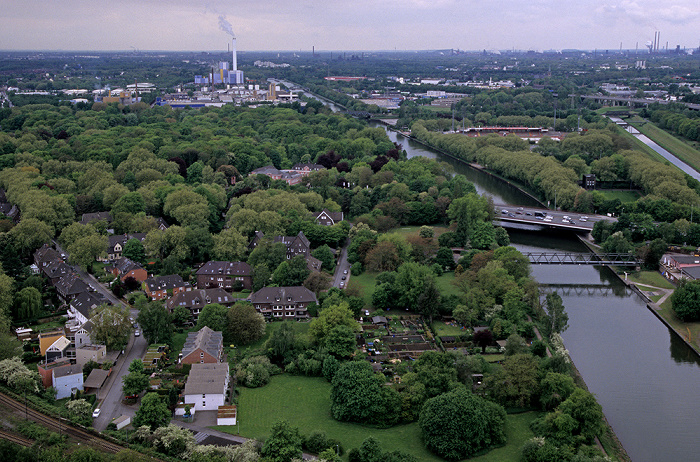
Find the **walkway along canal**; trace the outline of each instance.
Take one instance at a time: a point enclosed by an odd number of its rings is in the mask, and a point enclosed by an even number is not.
[[[595,394],[610,424],[631,458],[635,462],[654,462],[696,460],[700,457],[700,441],[696,438],[700,431],[700,358],[676,334],[657,319],[638,295],[631,290],[607,267],[579,266],[533,265],[533,275],[538,282],[549,285],[548,290],[559,290],[569,316],[569,328],[562,335],[569,353],[591,392]],[[514,187],[387,129],[390,139],[403,145],[409,157],[424,156],[445,161],[475,184],[479,193],[491,195],[496,203],[515,205],[536,205],[535,201]],[[532,232],[509,230],[513,245],[522,252],[585,252],[585,248],[573,234],[550,232]],[[603,285],[611,290],[600,290]]]

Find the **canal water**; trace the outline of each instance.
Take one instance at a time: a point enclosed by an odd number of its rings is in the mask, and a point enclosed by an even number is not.
[[[561,295],[569,317],[569,327],[562,335],[569,353],[591,392],[595,394],[609,422],[633,461],[638,462],[651,462],[700,460],[700,393],[700,362],[696,354],[659,320],[638,296],[624,285],[608,268],[588,266],[533,265],[533,275],[540,284],[546,284]],[[409,157],[426,156],[447,162],[476,185],[478,192],[494,196],[494,202],[512,205],[534,205],[534,201],[516,188],[412,141],[392,131],[387,131],[391,140],[401,144]],[[521,251],[587,251],[574,235],[555,232],[537,233],[509,230],[513,245]]]

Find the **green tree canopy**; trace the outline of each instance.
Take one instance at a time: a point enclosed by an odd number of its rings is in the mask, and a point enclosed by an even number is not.
[[[251,303],[241,302],[237,302],[228,310],[227,319],[226,337],[231,339],[235,344],[244,345],[257,341],[264,336],[266,327],[265,319],[262,314],[258,313]]]
[[[469,457],[485,449],[505,442],[505,435],[504,428],[506,416],[505,410],[500,406],[477,396],[461,387],[453,391],[445,393],[430,399],[426,402],[420,414],[419,424],[421,428],[424,443],[429,450],[449,461],[455,461]]]
[[[148,393],[141,399],[141,404],[135,414],[132,422],[134,427],[147,426],[154,430],[157,428],[166,426],[171,421],[171,413],[167,406],[165,398],[156,393]]]

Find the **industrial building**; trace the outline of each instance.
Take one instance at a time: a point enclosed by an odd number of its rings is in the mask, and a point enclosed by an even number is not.
[[[229,69],[229,63],[223,61],[218,63],[218,69],[212,69],[208,75],[195,75],[195,84],[204,85],[214,85],[218,84],[233,85],[240,85],[244,83],[244,76],[242,71],[238,70],[237,65],[237,61],[236,38],[234,37],[232,41],[233,45],[232,58],[232,63]]]

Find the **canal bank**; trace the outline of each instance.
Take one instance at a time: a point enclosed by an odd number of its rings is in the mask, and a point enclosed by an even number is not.
[[[631,459],[637,462],[694,460],[700,449],[696,436],[700,428],[700,389],[696,386],[700,378],[700,361],[696,353],[648,309],[645,302],[609,268],[586,266],[553,267],[549,265],[534,265],[533,276],[540,283],[558,287],[569,316],[569,327],[562,336],[572,359],[591,392],[595,394],[611,427]],[[479,193],[489,195],[502,204],[540,206],[539,202],[511,185],[466,165],[452,156],[443,155],[387,129],[390,140],[403,144],[409,158],[419,155],[444,161],[452,165],[456,173],[462,174],[475,185]],[[527,233],[515,230],[510,232],[512,244],[522,252],[576,252],[586,249],[576,238],[558,233]]]
[[[568,330],[562,335],[572,360],[590,391],[596,395],[610,427],[631,460],[645,462],[688,460],[688,456],[700,451],[700,446],[694,436],[700,427],[696,417],[700,411],[700,394],[695,385],[700,378],[698,355],[665,323],[659,323],[657,314],[647,308],[647,299],[641,297],[609,268],[591,267],[559,267],[547,265],[534,265],[532,274],[538,282],[556,287],[563,300],[570,318]],[[501,198],[503,204],[522,205],[528,202],[540,203],[503,179],[473,168],[460,159],[444,154],[387,129],[390,140],[403,144],[408,156],[422,155],[451,163],[456,173],[462,173],[475,184],[479,193]],[[579,252],[588,250],[574,235],[557,233],[530,233],[510,230],[512,244],[522,252]]]

